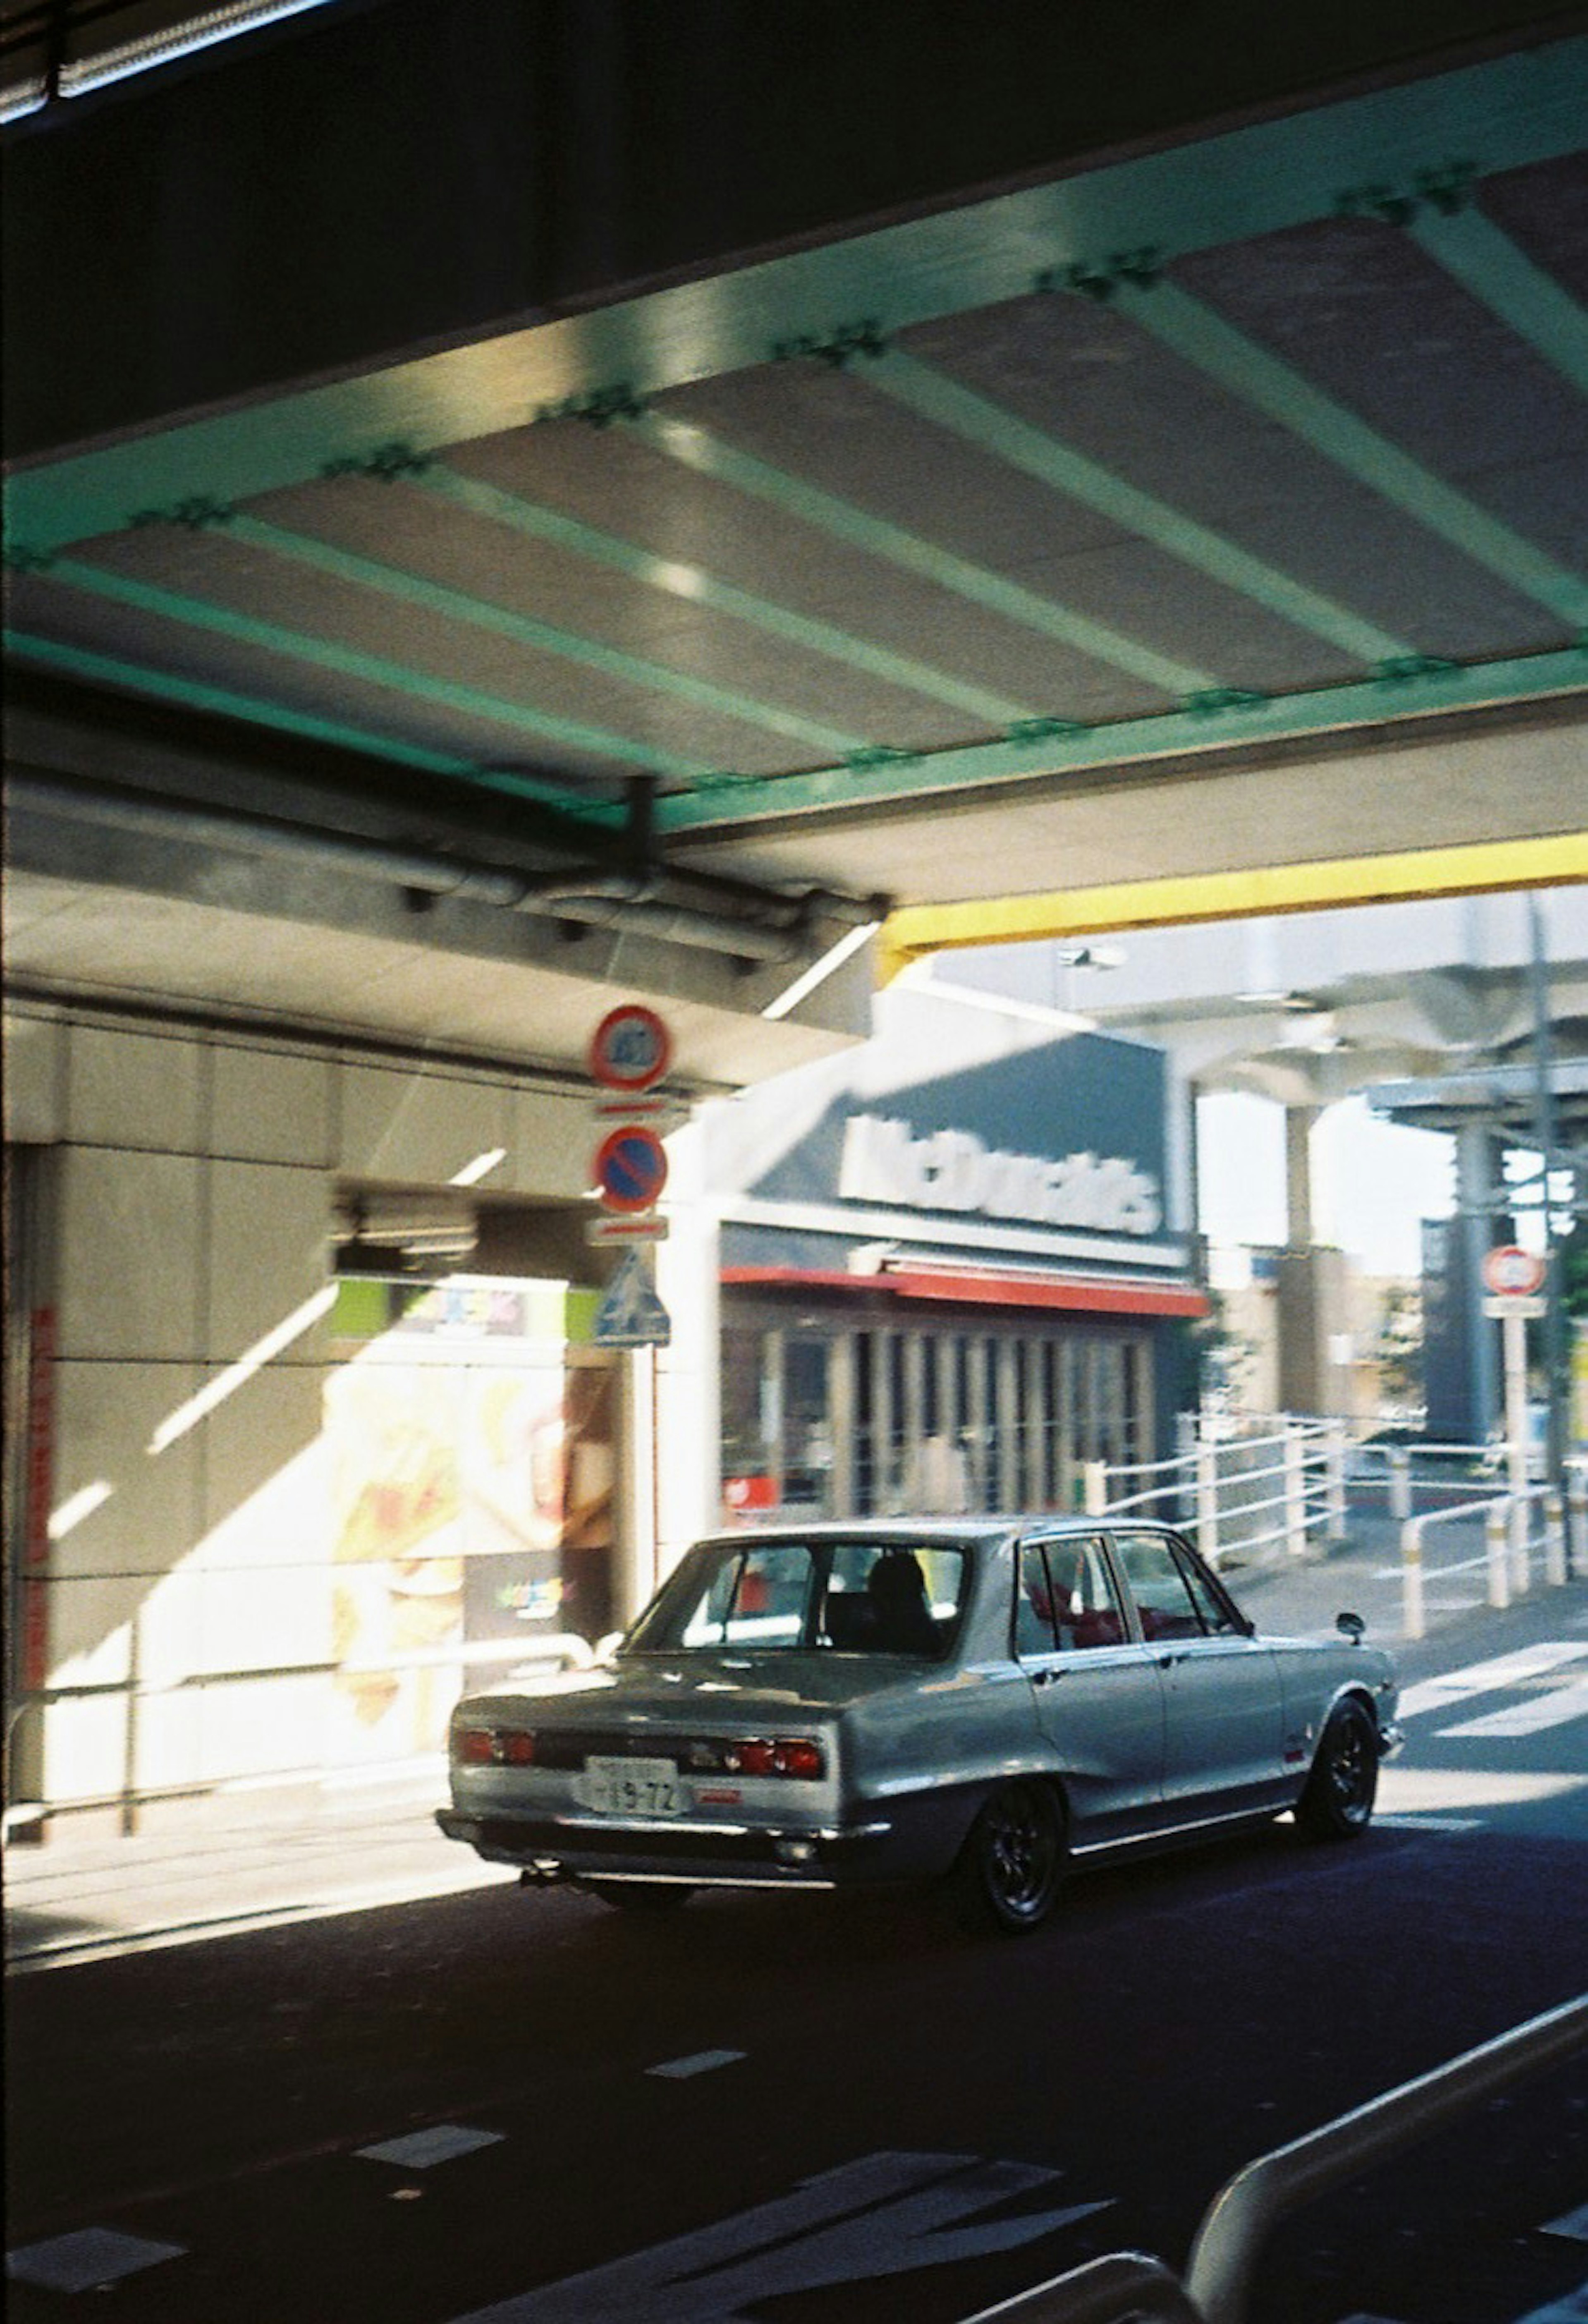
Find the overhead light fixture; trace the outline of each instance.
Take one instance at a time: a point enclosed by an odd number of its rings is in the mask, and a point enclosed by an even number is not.
[[[1116,969],[1124,965],[1128,956],[1123,947],[1088,944],[1077,946],[1059,946],[1055,955],[1058,965],[1067,968]]]
[[[1239,1005],[1282,1010],[1288,1013],[1316,1013],[1318,1003],[1307,995],[1287,988],[1254,989],[1240,991],[1233,997]]]
[[[763,1019],[776,1021],[788,1014],[857,953],[880,927],[880,921],[869,921],[854,927],[760,1012]]]
[[[507,1149],[500,1146],[480,1152],[447,1182],[453,1186],[463,1187],[474,1185],[487,1176],[506,1158]]]

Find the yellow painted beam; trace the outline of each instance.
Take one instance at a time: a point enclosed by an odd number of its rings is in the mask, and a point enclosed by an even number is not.
[[[878,945],[882,981],[888,982],[912,961],[944,950],[1052,938],[1075,938],[1113,931],[1422,899],[1454,893],[1532,889],[1588,880],[1588,831],[1553,836],[1187,876],[897,909],[884,923]]]

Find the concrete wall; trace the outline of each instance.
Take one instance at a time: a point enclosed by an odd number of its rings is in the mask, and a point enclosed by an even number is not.
[[[334,1451],[326,1438],[327,1386],[349,1352],[329,1338],[332,1193],[337,1179],[439,1188],[488,1148],[506,1148],[493,1189],[564,1201],[582,1194],[594,1140],[584,1099],[479,1075],[390,1065],[349,1054],[53,1012],[7,1020],[6,1145],[35,1197],[12,1296],[55,1314],[51,1541],[44,1581],[49,1705],[18,1729],[13,1785],[55,1803],[106,1799],[126,1787],[201,1786],[386,1756],[328,1680],[338,1617],[331,1556]],[[716,1504],[705,1450],[715,1438],[715,1303],[695,1294],[700,1238],[684,1233],[669,1260],[678,1342],[656,1368],[664,1564]],[[620,1446],[619,1525],[646,1528],[645,1496],[623,1471]],[[649,1543],[631,1563],[649,1586]],[[637,1376],[650,1357],[617,1359]]]

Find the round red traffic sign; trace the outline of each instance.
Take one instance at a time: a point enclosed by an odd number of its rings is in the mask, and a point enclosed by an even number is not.
[[[636,1094],[651,1087],[665,1075],[671,1059],[671,1039],[663,1019],[652,1010],[641,1004],[623,1004],[610,1010],[596,1028],[589,1047],[588,1064],[591,1075],[601,1087]]]
[[[1497,1296],[1531,1296],[1542,1289],[1546,1273],[1543,1259],[1514,1244],[1494,1247],[1486,1253],[1481,1268],[1486,1289]]]
[[[614,1130],[596,1149],[592,1172],[604,1208],[630,1214],[651,1209],[660,1195],[668,1176],[668,1159],[660,1139],[654,1130],[640,1123]]]

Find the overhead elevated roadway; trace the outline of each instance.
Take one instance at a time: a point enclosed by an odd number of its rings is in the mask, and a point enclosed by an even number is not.
[[[1282,23],[1259,6],[1136,16],[1005,4],[979,13],[896,6],[654,10],[499,0],[333,0],[185,61],[18,114],[7,142],[10,974],[19,990],[310,1024],[566,1068],[614,988],[669,1003],[686,1074],[704,1087],[752,1079],[864,1029],[865,930],[883,922],[885,964],[951,943],[1582,879],[1588,867],[1588,42],[1580,19],[1468,1]],[[125,11],[70,9],[60,90]],[[19,39],[4,75],[22,106],[47,70]]]

